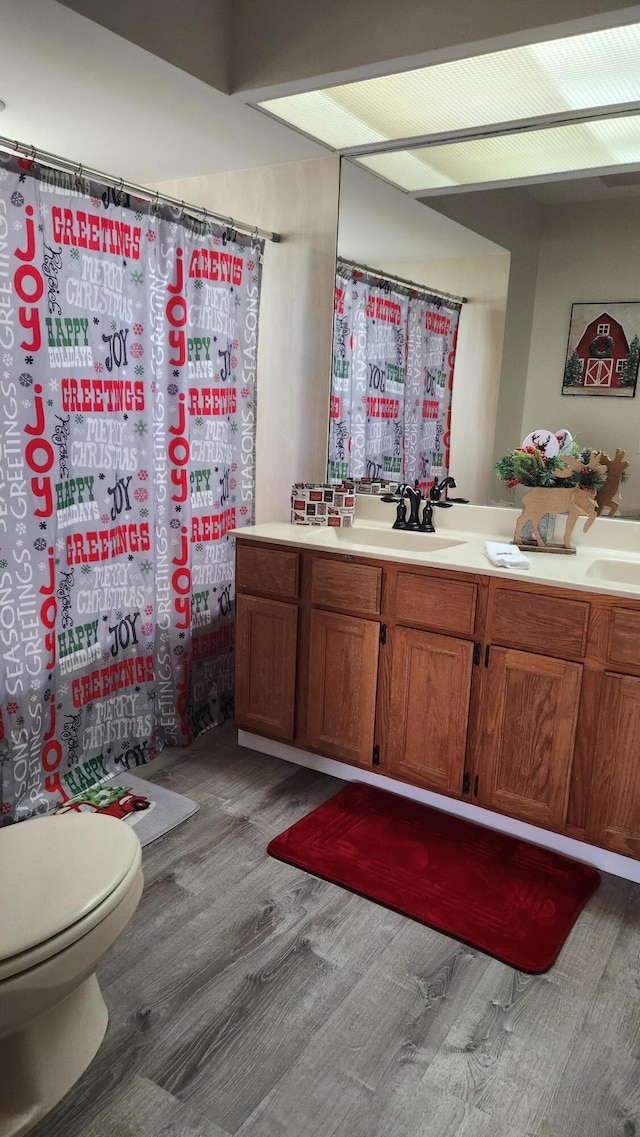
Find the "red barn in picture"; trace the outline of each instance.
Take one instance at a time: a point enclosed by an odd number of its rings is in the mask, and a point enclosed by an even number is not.
[[[638,369],[638,340],[637,336],[630,342],[622,323],[606,310],[598,310],[595,305],[573,305],[569,344],[564,376],[563,392],[569,394],[634,395]],[[584,326],[585,309],[599,312]],[[579,314],[575,309],[582,309],[582,321]]]

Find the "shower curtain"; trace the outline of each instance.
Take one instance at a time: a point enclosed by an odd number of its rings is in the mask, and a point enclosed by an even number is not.
[[[0,825],[45,812],[114,773],[150,761],[164,745],[181,745],[231,715],[234,599],[232,529],[253,521],[257,335],[263,243],[172,209],[26,160],[0,153]]]
[[[342,270],[339,263],[334,302],[334,340],[328,475],[330,480],[369,478],[413,482],[417,479],[424,491],[448,473],[451,400],[460,304],[416,294],[409,288],[384,284],[367,274]]]

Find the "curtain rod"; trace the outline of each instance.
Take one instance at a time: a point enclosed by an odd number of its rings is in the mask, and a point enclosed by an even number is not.
[[[400,284],[425,296],[432,296],[437,299],[444,299],[460,305],[468,302],[468,298],[454,295],[390,274],[384,273],[369,266],[348,260],[342,257],[337,257],[337,265],[343,265],[370,276]]]
[[[0,149],[20,154],[30,159],[74,174],[80,177],[84,176],[99,181],[139,198],[171,205],[193,214],[200,215],[203,222],[209,219],[225,223],[231,228],[247,235],[258,237],[277,243],[282,240],[279,233],[262,229],[211,211],[202,206],[193,205],[150,189],[111,175],[99,170],[76,163],[62,157],[29,145],[0,136]]]

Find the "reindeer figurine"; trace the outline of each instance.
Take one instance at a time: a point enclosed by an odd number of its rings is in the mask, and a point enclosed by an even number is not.
[[[523,527],[527,520],[531,522],[537,548],[544,551],[576,552],[571,545],[571,536],[578,517],[583,516],[587,519],[584,526],[585,533],[590,527],[597,516],[596,494],[594,490],[579,486],[568,487],[537,487],[528,491],[523,498],[522,511],[517,523],[514,536],[514,543],[528,549],[532,548],[531,544],[522,545],[521,536]],[[549,513],[559,514],[568,513],[563,544],[550,546],[545,544],[540,534],[538,526],[543,516]],[[580,459],[569,455],[562,456],[565,469],[556,471],[556,478],[567,478],[584,467]],[[599,464],[600,452],[592,451],[587,468],[601,473],[605,473],[605,467]]]
[[[614,517],[619,509],[619,501],[614,500],[620,489],[620,485],[623,473],[629,466],[629,461],[624,461],[625,451],[617,448],[614,460],[604,453],[600,452],[600,460],[607,470],[607,478],[596,494],[597,512],[598,516],[603,515],[604,508],[608,508],[608,517]]]

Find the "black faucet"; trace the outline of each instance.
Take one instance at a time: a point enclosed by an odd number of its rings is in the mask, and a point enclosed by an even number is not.
[[[433,522],[433,507],[448,508],[455,503],[468,503],[468,499],[460,498],[453,498],[443,499],[442,495],[449,488],[456,488],[456,481],[449,476],[430,487],[428,498],[424,499],[417,479],[412,487],[405,483],[399,486],[396,496],[391,494],[382,496],[383,501],[397,504],[396,518],[393,524],[393,529],[410,530],[419,532],[434,533],[435,529]],[[406,497],[410,503],[410,515],[407,521]],[[420,505],[424,500],[424,507],[421,520],[420,517]]]
[[[435,482],[429,491],[429,500],[433,503],[439,503],[447,506],[452,503],[448,501],[441,503],[442,493],[448,488],[456,488],[456,483],[453,477],[447,476],[440,482]],[[463,499],[454,499],[458,501]]]
[[[393,527],[415,530],[419,529],[420,525],[419,511],[423,496],[416,478],[414,486],[406,484],[401,485],[398,490],[398,494],[403,502],[405,498],[408,498],[410,503],[410,515],[408,521],[405,520],[402,526],[397,525],[397,519]]]
[[[424,507],[422,521],[420,531],[428,533],[435,533],[435,527],[433,523],[433,502],[426,498]]]

